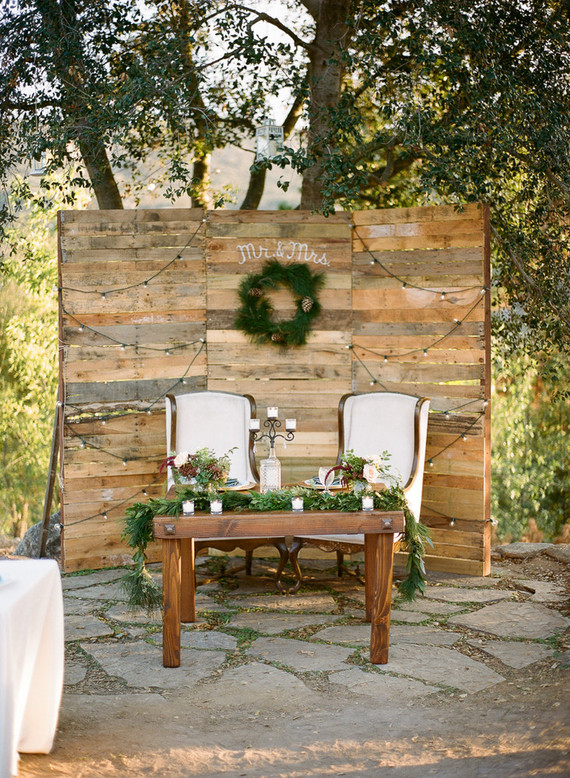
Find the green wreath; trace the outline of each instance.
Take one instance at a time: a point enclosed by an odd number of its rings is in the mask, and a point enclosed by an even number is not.
[[[325,282],[325,274],[313,272],[306,264],[296,263],[284,265],[275,259],[265,262],[260,272],[247,275],[240,284],[238,292],[241,303],[235,321],[236,328],[248,335],[253,342],[259,344],[270,343],[283,347],[300,346],[306,343],[311,324],[321,311],[322,307],[318,299],[318,294]],[[296,314],[292,319],[278,322],[273,321],[274,308],[265,293],[279,287],[284,286],[290,289],[295,298]]]

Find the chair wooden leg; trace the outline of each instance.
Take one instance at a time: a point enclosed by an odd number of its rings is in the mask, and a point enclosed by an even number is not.
[[[253,549],[247,549],[245,552],[245,567],[246,575],[251,576],[252,574]]]
[[[280,560],[278,568],[275,577],[277,589],[284,595],[285,591],[281,582],[281,576],[289,558],[289,552],[286,545],[284,540],[275,544],[275,548],[279,551],[280,556]]]
[[[343,576],[344,559],[344,555],[342,551],[337,550],[336,552],[337,566],[337,575],[339,578]]]
[[[297,581],[294,587],[290,589],[290,593],[296,593],[302,585],[303,576],[298,561],[298,555],[304,543],[302,538],[294,538],[293,542],[289,550],[289,560],[293,569]]]

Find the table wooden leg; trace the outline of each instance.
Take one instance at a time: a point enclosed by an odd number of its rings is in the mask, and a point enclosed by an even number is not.
[[[194,538],[182,538],[181,541],[181,622],[186,623],[195,622],[196,618],[195,611],[195,559]]]
[[[181,611],[181,543],[180,539],[173,538],[162,542],[163,552],[163,667],[178,667],[180,663],[180,633]]]
[[[375,664],[386,664],[388,659],[390,620],[393,562],[393,534],[388,533],[384,534],[366,534],[366,540],[370,539],[370,557],[374,551],[372,562],[366,572],[366,578],[373,577],[373,594],[371,622],[370,661]]]

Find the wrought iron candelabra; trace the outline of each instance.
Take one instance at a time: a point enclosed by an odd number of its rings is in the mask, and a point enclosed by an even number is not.
[[[288,443],[295,438],[296,419],[286,419],[285,426],[286,430],[285,434],[277,431],[283,426],[277,415],[277,408],[271,407],[268,410],[268,418],[262,423],[267,432],[260,432],[260,419],[250,419],[250,433],[255,443],[265,438],[269,440],[270,449],[268,458],[261,460],[260,465],[260,489],[261,493],[278,490],[281,488],[281,464],[275,453],[275,442],[279,437]]]

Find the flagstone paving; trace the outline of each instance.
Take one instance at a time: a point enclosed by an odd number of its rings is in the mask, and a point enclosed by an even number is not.
[[[512,592],[506,591],[500,591],[485,589],[461,588],[455,587],[433,586],[426,586],[425,598],[457,603],[464,602],[482,603],[498,601],[512,597]]]
[[[312,614],[308,615],[296,614],[273,614],[243,612],[232,616],[228,623],[229,627],[240,629],[251,629],[263,634],[277,634],[291,630],[297,630],[309,626],[319,625],[338,620],[341,616]],[[368,626],[368,640],[370,631]]]
[[[427,652],[423,646],[411,645],[393,645],[390,650],[388,663],[377,668],[384,672],[393,672],[407,675],[417,679],[450,687],[454,687],[469,692],[475,692],[506,680],[501,676],[481,663],[457,651],[442,647],[434,646]]]
[[[129,686],[144,688],[156,687],[166,689],[176,689],[180,686],[192,685],[209,676],[223,664],[226,654],[222,651],[184,649],[181,668],[163,668],[162,663],[162,649],[143,641],[124,644],[80,644],[83,651],[97,661],[107,675],[123,679]]]
[[[543,645],[508,641],[488,641],[479,639],[468,641],[469,645],[480,649],[486,653],[497,658],[504,664],[514,668],[520,669],[541,660],[553,656],[553,651]]]
[[[353,649],[331,645],[315,644],[300,640],[274,637],[256,639],[247,651],[247,655],[288,666],[299,672],[316,671],[316,672],[329,671],[343,668],[348,657],[353,653]]]
[[[330,683],[343,687],[355,695],[363,694],[377,699],[384,704],[395,701],[404,702],[412,701],[418,697],[441,691],[438,687],[425,684],[417,681],[375,672],[364,672],[359,668],[353,668],[332,673],[330,677]]]
[[[65,617],[64,627],[65,626],[65,641],[80,640],[93,637],[107,637],[113,635],[113,630],[109,625],[93,616],[85,615],[69,615]]]
[[[534,639],[547,638],[567,628],[570,624],[570,620],[557,612],[541,605],[528,602],[521,602],[511,603],[503,602],[485,607],[475,612],[450,617],[447,624],[455,624],[502,637]]]

